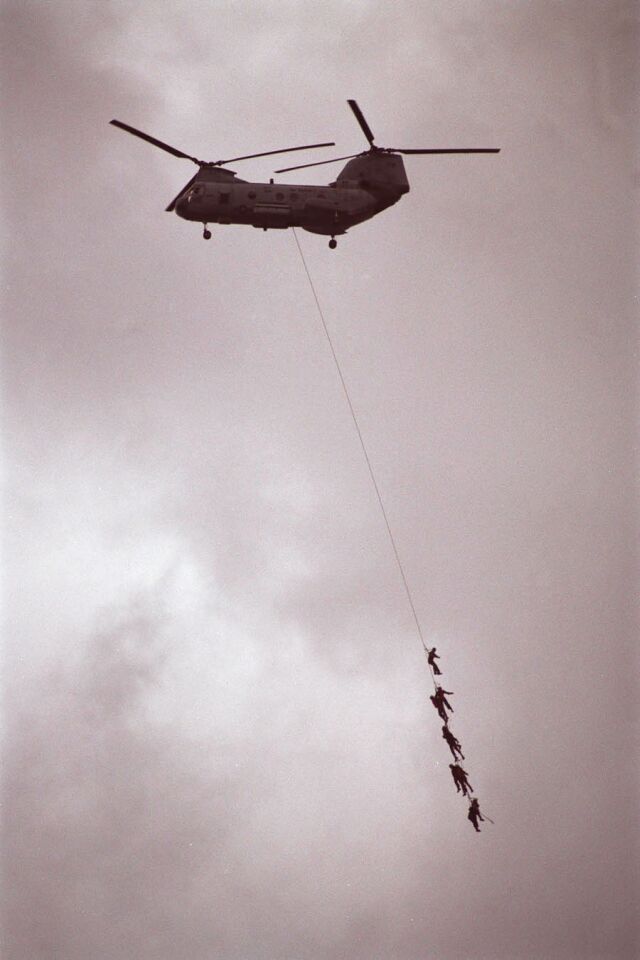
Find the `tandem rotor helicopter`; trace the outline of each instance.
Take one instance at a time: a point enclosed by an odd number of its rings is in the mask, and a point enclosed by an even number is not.
[[[337,245],[336,236],[344,235],[349,228],[369,219],[396,203],[410,189],[401,155],[438,154],[498,153],[500,148],[408,149],[380,147],[374,144],[374,136],[357,102],[351,98],[348,102],[369,144],[369,148],[362,153],[279,169],[279,173],[348,160],[336,179],[328,185],[295,185],[251,182],[239,179],[233,171],[224,168],[227,164],[269,155],[323,147],[334,146],[334,142],[320,143],[207,162],[189,155],[133,127],[114,119],[110,123],[179,158],[187,159],[198,166],[198,171],[166,208],[167,212],[176,212],[182,219],[203,223],[203,238],[211,239],[209,224],[243,224],[266,230],[299,227],[309,232],[330,237],[329,246],[333,250]]]

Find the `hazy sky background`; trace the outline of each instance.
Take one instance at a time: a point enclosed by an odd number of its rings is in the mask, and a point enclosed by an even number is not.
[[[638,22],[635,3],[582,0],[373,2],[27,2],[3,3],[4,445],[6,468],[4,887],[6,960],[325,960],[618,960],[635,957],[638,690],[634,682],[636,369],[632,151]],[[395,207],[349,233],[331,253],[324,238],[299,234],[352,395],[427,639],[438,645],[472,784],[494,824],[476,836],[452,784],[428,676],[393,555],[291,232],[216,226],[208,244],[197,227],[162,212],[194,168],[107,125],[114,116],[195,155],[211,159],[332,138],[339,156],[366,146],[345,100],[357,98],[381,146],[501,146],[500,156],[406,157],[412,192]],[[276,156],[235,165],[239,177],[265,180],[284,160]],[[340,166],[282,175],[281,182],[329,182]]]

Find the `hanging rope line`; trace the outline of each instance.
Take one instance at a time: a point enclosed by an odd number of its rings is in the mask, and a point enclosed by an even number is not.
[[[301,247],[295,228],[293,228],[293,234],[312,293],[314,298],[324,331],[353,421],[360,443],[392,547],[416,627],[419,639],[426,656],[428,652],[415,606],[388,517],[367,450],[354,408],[323,312],[320,302]],[[429,669],[435,686],[437,686],[433,672],[429,664]]]
[[[416,626],[418,637],[424,653],[435,691],[435,695],[444,698],[447,692],[442,689],[436,677],[442,673],[437,666],[435,672],[429,657],[431,652],[426,644],[409,585],[381,494],[347,386],[324,315],[320,301],[303,253],[295,227],[292,231],[317,309],[358,437],[393,550],[404,588]],[[466,779],[466,773],[462,769],[463,778],[466,782],[462,790],[463,797],[471,798],[470,813],[468,817],[472,822],[476,831],[480,832],[476,820],[471,815],[472,805],[476,805],[476,813],[480,820],[486,819],[493,824],[491,819],[481,814],[477,806],[478,802],[473,789]],[[445,727],[450,730],[445,710],[443,705],[442,712],[436,707]],[[458,760],[454,752],[455,766],[458,767]],[[459,783],[454,776],[457,789]],[[435,655],[435,646],[432,651]]]

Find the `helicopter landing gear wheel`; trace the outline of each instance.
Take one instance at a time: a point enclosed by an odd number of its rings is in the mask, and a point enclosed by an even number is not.
[[[335,249],[337,246],[337,242],[334,236],[330,240],[328,245],[330,249]]]
[[[203,233],[203,238],[206,240],[210,240],[212,235],[211,232],[205,224],[204,226]]]

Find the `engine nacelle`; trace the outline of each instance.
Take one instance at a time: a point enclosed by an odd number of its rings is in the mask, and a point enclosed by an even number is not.
[[[352,186],[367,190],[373,193],[394,193],[400,195],[408,193],[410,188],[402,158],[399,154],[373,148],[370,152],[354,158],[348,162],[338,176],[336,183],[339,187]]]

